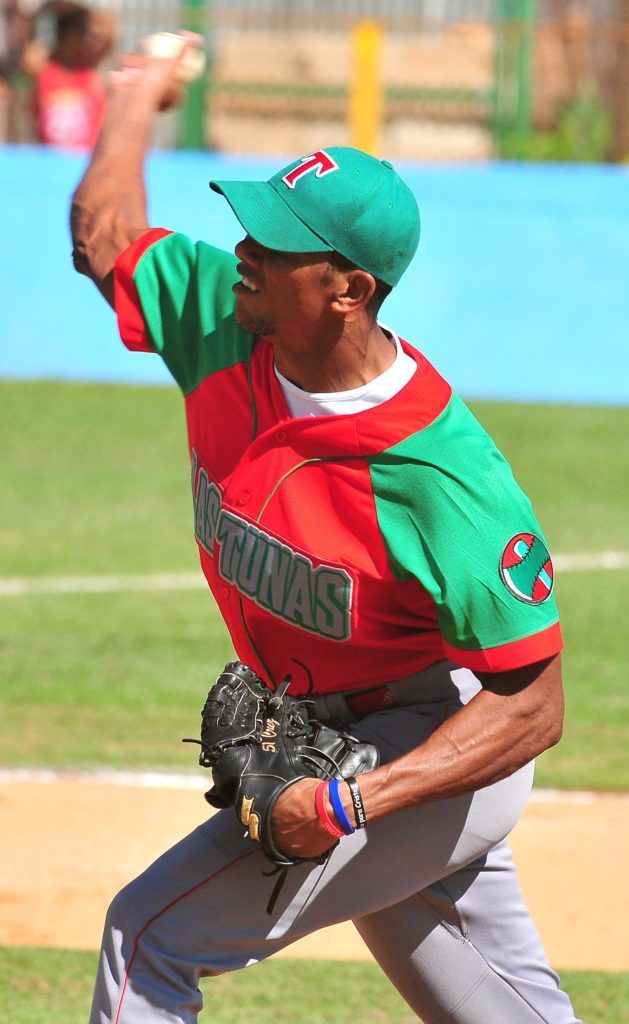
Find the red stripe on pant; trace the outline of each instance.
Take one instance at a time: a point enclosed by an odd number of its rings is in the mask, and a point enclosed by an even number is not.
[[[126,971],[114,1024],[120,1024],[120,1019],[122,1007],[134,961],[138,951],[140,941],[143,935],[150,926],[174,906],[239,862],[259,852],[258,848],[252,850],[231,861],[174,899],[147,921],[134,939],[132,953]]]

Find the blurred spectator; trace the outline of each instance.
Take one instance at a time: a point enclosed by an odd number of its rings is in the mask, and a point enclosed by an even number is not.
[[[3,0],[0,8],[2,15],[0,23],[0,80],[7,82],[20,66],[22,50],[28,35],[28,18],[21,7],[17,0]]]
[[[28,12],[18,0],[2,0],[0,7],[0,141],[16,136],[16,122],[18,118],[15,100],[15,83],[20,74],[23,51],[28,39],[30,21]]]
[[[40,8],[36,16],[36,25],[44,18],[50,21],[51,46],[48,52],[35,37],[24,51],[22,66],[34,78],[34,103],[37,139],[44,144],[84,149],[93,148],[104,116],[106,103],[103,81],[97,69],[110,53],[114,43],[114,30],[112,21],[107,15],[68,0],[51,0]]]

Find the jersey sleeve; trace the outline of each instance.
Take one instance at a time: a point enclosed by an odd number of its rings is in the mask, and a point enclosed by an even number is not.
[[[507,462],[458,396],[453,396],[445,410],[432,424],[376,457],[370,465],[378,520],[395,574],[402,579],[416,578],[433,599],[446,655],[457,664],[478,671],[507,671],[551,657],[563,647],[553,590],[553,567],[547,545],[529,501],[516,482]]]
[[[115,306],[121,338],[128,348],[135,351],[155,352],[160,355],[184,394],[188,394],[209,374],[249,358],[254,339],[237,324],[234,318],[235,299],[231,287],[237,279],[235,256],[202,242],[194,242],[183,235],[157,228],[149,230],[119,256],[114,269]]]

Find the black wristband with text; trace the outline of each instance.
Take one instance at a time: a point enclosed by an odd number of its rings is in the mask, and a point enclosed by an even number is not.
[[[365,828],[367,820],[361,793],[360,789],[355,777],[352,776],[345,779],[349,787],[355,815],[356,825],[358,829]]]

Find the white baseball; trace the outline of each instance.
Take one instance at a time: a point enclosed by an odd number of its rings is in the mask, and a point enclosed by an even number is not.
[[[174,33],[164,31],[152,34],[141,41],[141,48],[143,53],[149,56],[171,58],[181,53],[180,59],[175,71],[175,76],[180,82],[188,84],[200,78],[206,67],[206,57],[204,51],[192,43],[184,36]]]

